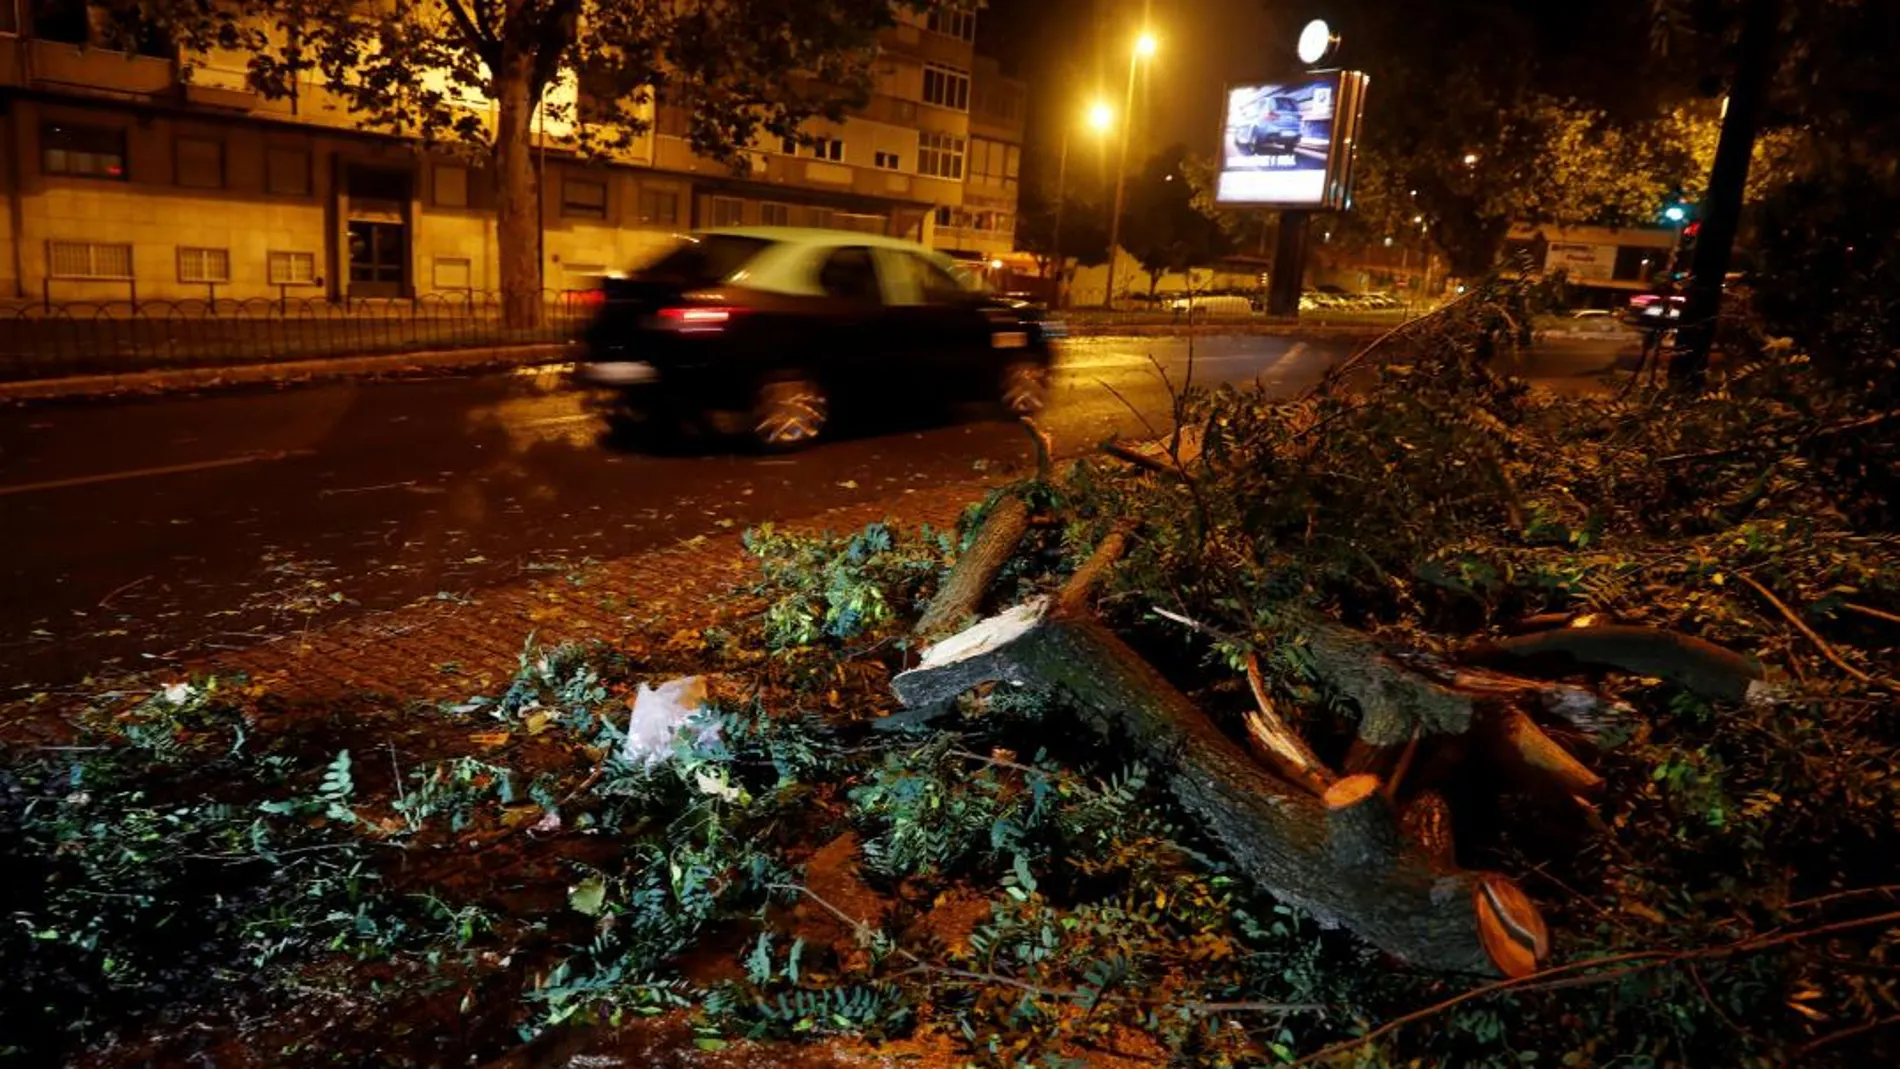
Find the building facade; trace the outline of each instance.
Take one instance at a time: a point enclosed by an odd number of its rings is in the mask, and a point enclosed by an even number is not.
[[[0,0],[0,179],[8,202],[0,218],[0,299],[49,302],[163,299],[388,298],[490,291],[498,287],[493,184],[481,159],[427,151],[412,141],[368,131],[314,79],[287,99],[269,100],[249,88],[243,55],[181,56],[158,41],[129,54],[89,46],[99,39],[85,0]],[[683,115],[663,107],[650,115],[651,128],[608,161],[584,159],[559,147],[568,128],[538,117],[543,290],[591,289],[601,275],[630,266],[690,228],[743,225],[823,226],[910,237],[973,258],[1007,251],[1013,235],[1024,87],[974,59],[975,8],[926,14],[896,10],[897,25],[881,33],[872,99],[843,123],[813,122],[801,132],[815,143],[754,144],[741,170],[692,152]],[[493,117],[490,102],[474,97],[465,106]]]

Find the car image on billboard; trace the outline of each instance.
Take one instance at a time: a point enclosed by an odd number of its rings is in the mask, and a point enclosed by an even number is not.
[[[1329,74],[1290,84],[1253,84],[1233,87],[1228,91],[1217,200],[1233,203],[1321,204],[1326,200],[1327,178],[1333,141],[1337,76]]]

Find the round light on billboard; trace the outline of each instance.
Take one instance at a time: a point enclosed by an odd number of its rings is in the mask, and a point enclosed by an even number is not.
[[[1313,19],[1303,28],[1298,39],[1297,48],[1298,58],[1303,62],[1310,65],[1319,63],[1332,53],[1338,43],[1338,38],[1323,19]]]

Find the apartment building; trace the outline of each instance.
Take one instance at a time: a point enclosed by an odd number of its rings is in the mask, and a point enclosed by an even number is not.
[[[365,129],[314,79],[288,99],[268,100],[248,87],[242,55],[196,56],[188,79],[177,52],[155,39],[131,54],[100,49],[85,0],[0,0],[0,178],[8,201],[0,219],[0,301],[410,297],[492,290],[498,286],[493,187],[482,161]],[[802,131],[814,142],[756,144],[741,171],[691,151],[684,115],[660,107],[649,130],[609,161],[584,159],[560,147],[568,128],[538,115],[543,289],[589,289],[601,274],[631,265],[687,228],[740,225],[824,226],[909,237],[976,259],[1009,249],[1025,89],[973,57],[977,5],[965,10],[894,13],[899,23],[881,34],[872,99],[843,123],[815,122]],[[490,102],[475,96],[465,106],[493,114]]]

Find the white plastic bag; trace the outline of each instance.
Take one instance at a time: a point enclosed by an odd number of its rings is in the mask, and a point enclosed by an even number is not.
[[[642,684],[634,697],[630,721],[622,753],[626,761],[650,766],[667,758],[671,753],[675,734],[683,728],[707,701],[707,686],[703,676],[689,676],[666,681],[656,688]],[[701,740],[718,737],[715,725],[700,728]]]

